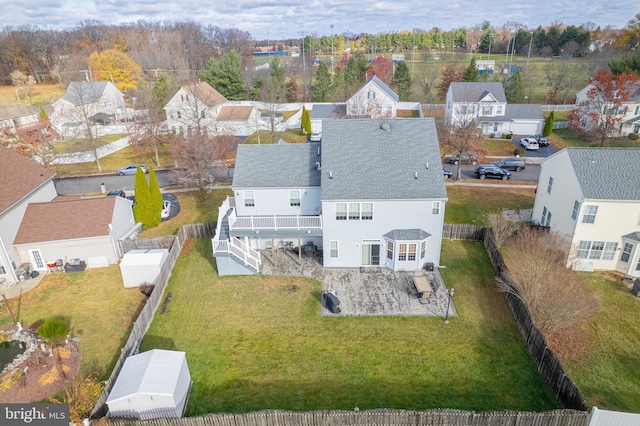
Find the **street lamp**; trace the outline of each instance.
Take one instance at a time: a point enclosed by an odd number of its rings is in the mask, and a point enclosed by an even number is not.
[[[330,25],[331,31],[331,72],[333,75],[334,69],[334,53],[333,46],[334,40],[333,33],[334,25],[332,24]]]
[[[454,292],[454,288],[451,288],[450,291],[447,292],[448,296],[448,301],[446,313],[444,323],[447,324],[449,323],[449,319],[448,321],[449,316],[449,312],[451,301],[452,296],[453,298]]]
[[[488,56],[488,60],[490,60],[491,48],[492,41],[493,37],[493,33],[490,33],[489,36],[489,43]]]
[[[302,43],[303,63],[303,74],[305,73],[306,69],[305,51],[304,47],[305,43],[305,36],[309,33],[306,31],[299,31],[298,33],[302,38]]]
[[[529,48],[528,53],[527,61],[526,66],[528,70],[528,68],[529,62],[531,50],[532,45],[533,33],[534,35],[533,31],[531,31],[531,35]]]

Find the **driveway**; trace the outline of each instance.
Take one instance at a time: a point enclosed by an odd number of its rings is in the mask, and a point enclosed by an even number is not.
[[[547,157],[557,152],[557,149],[551,145],[546,146],[541,146],[539,150],[526,150],[525,157],[543,157],[541,158]],[[524,137],[533,137],[531,136],[523,135],[521,136],[514,136],[512,140],[516,148],[522,148],[522,145],[520,143],[520,139]]]
[[[512,171],[511,181],[536,182],[537,184],[540,172],[540,164],[534,164],[526,163],[526,169],[519,172]],[[461,180],[471,179],[480,182],[480,180],[475,177],[474,171],[477,166],[467,165],[461,165]],[[455,178],[457,169],[458,166],[445,163],[442,166],[452,171]],[[498,161],[498,158],[487,158],[485,163],[490,163],[494,161]],[[500,181],[497,179],[486,179],[487,182]],[[453,182],[453,179],[447,179],[446,182]],[[527,151],[526,156],[529,156],[531,151]]]
[[[322,306],[321,315],[335,316],[445,316],[449,300],[447,290],[437,269],[433,272],[426,272],[428,278],[437,288],[428,300],[421,300],[409,294],[409,285],[413,272],[395,272],[383,267],[349,268],[323,268],[316,258],[299,258],[291,251],[279,250],[272,254],[270,250],[261,251],[263,261],[262,274],[277,276],[302,276],[315,279],[322,282],[324,292],[330,292],[337,296],[340,301],[341,314],[332,314]],[[449,307],[449,316],[458,316],[452,301]]]

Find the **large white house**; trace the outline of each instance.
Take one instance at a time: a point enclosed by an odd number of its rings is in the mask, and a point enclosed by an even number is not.
[[[191,131],[202,131],[215,132],[216,121],[215,118],[222,106],[227,100],[226,98],[207,83],[200,81],[183,86],[177,92],[167,103],[164,108],[167,118],[167,124],[170,130],[176,133],[187,134]]]
[[[533,221],[569,237],[572,249],[568,260],[577,270],[616,270],[628,276],[640,277],[640,174],[637,169],[640,162],[640,149],[626,148],[567,148],[550,156],[542,163],[533,212]]]
[[[628,99],[620,101],[620,105],[616,105],[601,98],[591,102],[590,97],[594,96],[589,92],[593,89],[593,85],[588,85],[576,94],[576,106],[578,107],[591,103],[592,108],[586,108],[580,120],[580,124],[584,129],[589,130],[598,124],[604,114],[611,114],[615,120],[616,128],[612,130],[611,135],[627,135],[631,133],[639,134],[640,130],[640,85],[635,83],[635,87],[630,87],[630,95]],[[599,107],[600,111],[596,111]]]
[[[519,134],[541,134],[544,124],[544,116],[539,105],[535,104],[507,104],[507,102],[502,83],[492,82],[452,82],[449,87],[446,97],[445,114],[445,122],[458,127],[465,127],[474,122],[481,129],[483,135],[500,135],[508,133]]]
[[[88,120],[95,122],[104,122],[109,117],[113,120],[117,120],[124,117],[126,113],[125,108],[124,95],[110,81],[98,81],[92,82],[83,81],[79,82],[71,82],[62,98],[53,103],[54,112],[50,116],[51,121],[56,127],[61,128],[66,124],[71,124],[75,123],[86,124]]]
[[[358,119],[328,120],[323,123],[322,143],[255,145],[239,145],[233,183],[234,197],[226,200],[220,208],[218,227],[213,243],[219,275],[251,274],[260,271],[261,259],[259,250],[290,244],[294,246],[311,244],[323,250],[322,262],[324,267],[355,267],[378,265],[397,271],[421,269],[427,263],[439,264],[444,212],[447,199],[434,120],[429,118],[418,120],[390,119]]]

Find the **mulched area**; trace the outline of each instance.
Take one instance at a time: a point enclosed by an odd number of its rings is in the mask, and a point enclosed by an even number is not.
[[[74,342],[69,342],[75,349],[63,347],[57,348],[52,357],[38,349],[33,352],[29,358],[19,365],[19,369],[0,377],[0,403],[25,403],[43,400],[61,391],[71,382],[78,372],[81,363],[82,355],[79,345]],[[16,371],[24,371],[24,367],[28,367],[26,376],[17,377]],[[61,365],[56,365],[58,358]],[[64,371],[65,378],[59,371]],[[6,326],[0,329],[7,329]]]

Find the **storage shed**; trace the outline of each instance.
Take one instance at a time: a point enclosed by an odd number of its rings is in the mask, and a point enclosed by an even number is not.
[[[129,288],[138,287],[143,284],[153,284],[160,272],[165,261],[168,256],[168,249],[149,249],[141,250],[131,250],[124,255],[120,263],[121,273],[125,288]]]
[[[141,419],[147,419],[169,417],[182,417],[186,406],[188,395],[191,385],[191,380],[185,352],[156,349],[138,354],[126,359],[106,402],[108,406],[108,417],[133,417]]]

